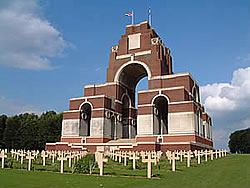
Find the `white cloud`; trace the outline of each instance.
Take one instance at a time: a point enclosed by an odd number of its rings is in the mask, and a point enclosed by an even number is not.
[[[7,66],[25,69],[40,70],[45,70],[54,68],[48,58],[61,56],[63,51],[67,45],[62,36],[60,32],[56,30],[48,20],[41,18],[39,5],[37,0],[27,0],[23,1],[13,0],[11,1],[6,1],[0,2],[0,24],[0,64]]]
[[[245,68],[241,68],[234,71],[233,76],[231,83],[218,83],[210,84],[201,87],[201,93],[202,103],[205,104],[206,111],[212,116],[214,128],[213,129],[213,137],[215,142],[215,146],[220,147],[227,147],[227,143],[230,135],[233,131],[250,127],[250,67]]]
[[[3,96],[0,96],[0,115],[3,114],[10,116],[11,116],[24,113],[34,113],[38,115],[39,115],[43,112],[38,108],[33,106],[34,105],[26,104],[21,104],[14,101]]]

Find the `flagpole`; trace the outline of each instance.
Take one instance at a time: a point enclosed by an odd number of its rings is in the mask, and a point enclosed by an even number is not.
[[[151,27],[151,9],[149,7],[149,24]]]
[[[134,23],[134,14],[132,9],[132,26]]]

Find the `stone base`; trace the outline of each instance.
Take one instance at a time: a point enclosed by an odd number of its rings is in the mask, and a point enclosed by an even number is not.
[[[138,136],[136,139],[125,139],[115,140],[109,141],[109,139],[103,138],[88,138],[85,143],[71,143],[67,142],[47,143],[45,150],[66,150],[91,151],[95,153],[97,146],[105,146],[110,148],[112,147],[118,150],[123,151],[160,151],[165,152],[169,150],[171,151],[178,150],[190,150],[213,149],[213,143],[200,137],[194,136],[185,136],[173,137],[170,139],[171,136],[168,137],[169,142],[163,142],[167,139],[162,136],[160,140],[157,136],[141,137]],[[189,140],[186,139],[189,138]]]

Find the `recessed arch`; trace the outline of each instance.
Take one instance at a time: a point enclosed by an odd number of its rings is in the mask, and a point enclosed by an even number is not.
[[[124,93],[121,98],[121,101],[123,101],[124,97],[128,97],[129,102],[129,106],[131,109],[132,105],[132,104],[130,96],[126,93]]]
[[[168,121],[169,123],[168,114],[168,110],[169,100],[167,96],[162,94],[158,94],[160,95],[156,95],[152,100],[153,112],[153,132],[155,135],[159,135],[168,134]]]
[[[87,102],[83,102],[80,106],[80,123],[79,130],[80,136],[90,136],[90,131],[91,121],[92,111],[93,107],[92,107],[91,103]]]
[[[79,112],[80,111],[83,105],[87,103],[88,104],[92,107],[90,108],[93,109],[93,107],[92,103],[88,101],[84,101],[84,102],[80,104],[79,108]]]
[[[154,96],[151,103],[153,105],[156,98],[160,96],[164,97],[164,99],[165,97],[168,102],[169,105],[170,101],[168,97],[166,95],[162,94],[157,94],[159,95]]]

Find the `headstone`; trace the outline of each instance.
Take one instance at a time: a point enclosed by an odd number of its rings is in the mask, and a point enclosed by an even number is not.
[[[0,154],[0,158],[2,158],[2,163],[1,168],[4,168],[4,161],[6,157],[7,159],[7,154],[6,156],[4,150],[2,150]]]
[[[45,151],[42,151],[41,156],[43,159],[43,166],[47,165],[46,164],[46,158],[48,157],[48,153],[47,155]]]
[[[176,165],[175,160],[177,160],[181,159],[177,156],[176,156],[175,152],[172,152],[172,154],[170,158],[172,161],[172,171],[176,171]]]
[[[141,150],[140,155],[142,158],[143,159],[145,159],[145,156],[146,154],[143,150],[142,152]]]
[[[183,156],[187,158],[187,167],[190,167],[191,158],[193,157],[192,151],[188,150],[190,151],[186,152],[186,154],[187,155]]]
[[[57,161],[58,159],[61,163],[61,166],[60,173],[63,173],[64,169],[64,160],[67,160],[67,158],[62,155],[59,157],[58,157]]]
[[[198,158],[197,161],[199,165],[201,162],[201,158],[202,154],[201,154],[200,150],[198,150],[197,155]]]
[[[32,160],[36,159],[34,158],[36,157],[32,156],[31,152],[28,152],[26,158],[26,159],[30,160],[28,162],[28,171],[30,171],[31,170]]]
[[[67,157],[69,160],[69,168],[72,167],[72,161],[73,155],[70,153]]]
[[[213,150],[210,150],[210,159],[213,160],[214,154]]]
[[[147,178],[151,178],[152,176],[152,163],[155,163],[156,159],[152,159],[151,156],[150,152],[147,156],[147,158],[142,159],[142,161],[143,163],[147,163],[148,168],[147,171]]]
[[[131,160],[133,160],[133,168],[135,171],[136,167],[136,160],[140,159],[140,156],[139,158],[135,152],[134,152],[131,154],[133,155],[128,158]]]
[[[57,156],[56,152],[51,152],[50,157],[51,155],[52,161],[52,163],[55,163],[55,157]]]
[[[117,155],[119,158],[119,163],[123,162],[122,161],[122,154],[120,150],[117,154]]]
[[[221,150],[219,150],[219,158],[223,157],[221,155]]]
[[[25,156],[25,154],[22,150],[19,155],[20,155],[21,160],[21,164],[23,164],[23,160]]]
[[[129,156],[128,157],[126,150],[125,153],[124,151],[122,156],[124,159],[124,166],[127,166],[127,159]]]
[[[95,152],[95,157],[99,167],[100,171],[100,176],[103,176],[104,169],[103,166],[104,166],[103,163],[108,161],[109,160],[105,159],[103,153],[99,152]]]
[[[205,160],[207,163],[208,159],[208,151],[206,149],[203,153],[205,154]]]

